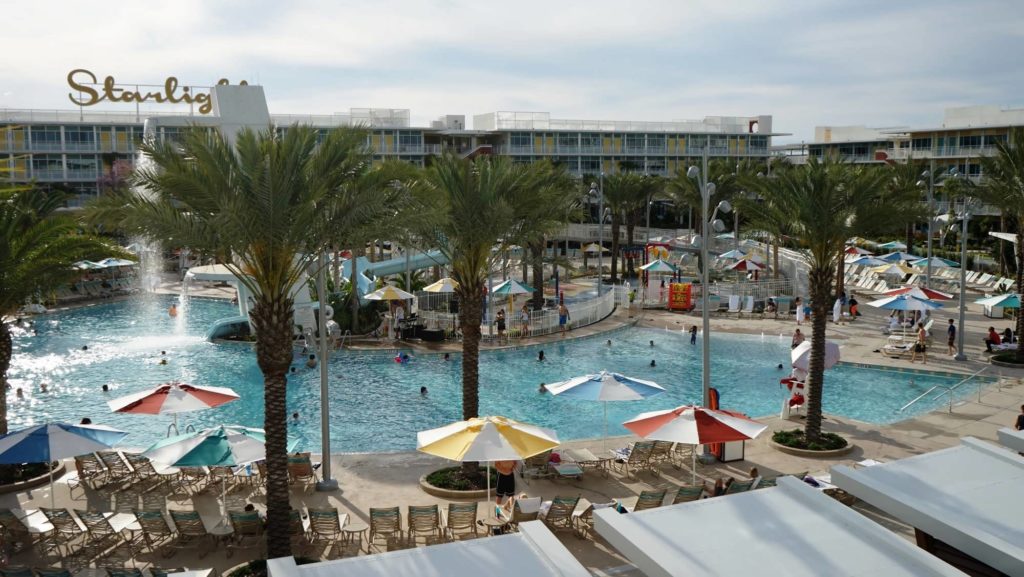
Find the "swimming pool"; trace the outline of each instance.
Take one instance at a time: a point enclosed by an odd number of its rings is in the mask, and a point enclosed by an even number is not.
[[[83,416],[131,432],[123,444],[142,447],[165,436],[171,418],[110,413],[107,400],[170,380],[232,387],[242,398],[212,410],[181,415],[181,420],[200,427],[223,423],[263,426],[262,378],[249,344],[205,342],[203,335],[214,320],[234,315],[236,308],[223,301],[194,299],[176,320],[166,315],[172,296],[96,305],[35,318],[38,337],[21,331],[15,337],[8,403],[12,429],[50,420],[78,422]],[[554,429],[566,440],[601,436],[604,411],[600,403],[582,403],[537,393],[538,385],[606,369],[658,382],[669,390],[661,396],[638,402],[608,403],[609,434],[626,434],[619,423],[643,411],[662,409],[700,401],[700,341],[693,347],[685,334],[651,329],[626,329],[602,336],[510,350],[483,352],[480,358],[480,413],[504,415]],[[331,356],[332,451],[343,452],[407,450],[415,447],[415,432],[461,419],[461,386],[459,354],[446,363],[440,355],[422,355],[407,364],[393,363],[393,353],[345,352]],[[722,406],[756,416],[778,413],[786,391],[777,382],[784,373],[775,366],[788,363],[788,339],[724,334],[712,337],[712,382],[721,392]],[[826,373],[824,411],[877,424],[897,421],[941,406],[942,400],[918,403],[912,413],[897,413],[897,409],[936,384],[953,384],[959,377],[897,372],[840,365]],[[319,449],[319,370],[309,370],[297,360],[297,372],[288,385],[289,412],[300,412],[300,421],[291,425],[303,448]],[[161,350],[167,351],[168,364],[160,366]],[[49,392],[40,393],[38,383],[48,382]],[[23,388],[24,399],[17,399],[13,389]],[[544,350],[547,361],[537,362],[539,350]],[[428,387],[428,395],[420,396],[420,386]],[[110,393],[100,391],[103,384],[110,385]]]

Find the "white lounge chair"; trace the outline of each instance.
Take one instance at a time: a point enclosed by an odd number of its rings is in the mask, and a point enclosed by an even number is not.
[[[754,296],[746,296],[745,299],[745,303],[742,309],[738,314],[738,317],[741,318],[745,314],[749,316],[753,316],[754,302]]]
[[[735,314],[739,316],[741,312],[741,297],[738,295],[729,295],[729,307],[727,311],[728,314]]]

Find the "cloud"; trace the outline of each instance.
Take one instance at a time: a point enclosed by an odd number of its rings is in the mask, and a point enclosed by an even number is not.
[[[174,3],[118,4],[96,11],[71,2],[27,3],[6,15],[5,40],[9,46],[31,47],[31,56],[0,60],[0,89],[5,107],[69,108],[65,75],[77,67],[126,82],[160,83],[171,74],[190,84],[211,84],[221,77],[263,83],[273,112],[324,114],[356,107],[410,108],[416,125],[446,113],[471,115],[497,110],[542,110],[560,118],[635,120],[693,119],[711,115],[773,114],[775,130],[794,133],[788,140],[811,139],[815,124],[859,124],[875,126],[937,124],[946,106],[976,104],[1011,104],[1024,87],[1024,66],[1018,57],[1024,13],[1013,0],[906,2],[737,1],[733,2],[645,0],[629,3],[604,1],[522,2],[504,5],[464,0],[298,2],[294,3],[182,0]]]

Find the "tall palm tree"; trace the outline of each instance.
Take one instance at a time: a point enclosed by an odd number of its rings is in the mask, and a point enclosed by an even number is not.
[[[642,176],[638,174],[629,172],[620,172],[605,177],[603,194],[604,198],[604,206],[608,209],[611,216],[611,234],[612,238],[611,257],[611,282],[615,283],[618,279],[618,261],[620,246],[620,233],[622,224],[627,220],[627,215],[637,210],[637,206],[643,202]]]
[[[808,397],[805,437],[810,442],[818,441],[821,435],[824,358],[828,312],[834,299],[834,272],[846,240],[852,236],[874,233],[904,224],[909,217],[900,209],[907,209],[909,205],[891,202],[884,183],[885,173],[869,167],[855,167],[832,158],[821,160],[812,158],[807,165],[780,173],[774,178],[757,179],[751,182],[764,201],[760,203],[750,203],[747,207],[755,221],[784,220],[789,221],[792,236],[803,250],[808,267],[810,298],[813,311],[812,324],[811,352],[807,381]]]
[[[996,143],[996,155],[982,158],[983,177],[981,186],[976,187],[975,194],[984,202],[999,208],[1004,219],[1014,221],[1016,232],[1015,257],[1016,265],[1016,285],[1018,293],[1024,292],[1024,128],[1017,127],[1012,130],[1007,141]],[[1024,363],[1024,347],[1019,338],[1016,357],[1018,363]],[[1017,314],[1017,334],[1024,334],[1024,315]]]
[[[448,260],[452,277],[458,284],[455,294],[459,301],[459,321],[462,332],[462,415],[466,420],[479,416],[479,352],[484,296],[488,276],[501,252],[492,250],[500,241],[518,236],[515,199],[528,180],[524,168],[513,165],[507,157],[482,156],[472,161],[461,159],[451,154],[446,154],[436,159],[413,189],[417,205],[409,224],[417,228],[420,236],[436,246]],[[465,463],[464,470],[467,475],[478,475],[477,463]]]
[[[367,220],[370,203],[348,186],[370,163],[363,129],[341,128],[329,131],[318,145],[316,129],[295,124],[283,132],[240,130],[234,145],[214,130],[188,130],[179,145],[170,141],[145,143],[141,150],[152,162],[151,167],[137,170],[134,180],[148,192],[139,195],[125,194],[103,198],[93,210],[97,218],[119,217],[128,229],[150,237],[217,256],[255,296],[249,318],[255,330],[255,358],[264,378],[267,479],[267,539],[270,558],[291,555],[288,522],[290,511],[286,450],[287,440],[286,388],[288,371],[293,356],[294,294],[307,288],[301,281],[314,273],[319,254],[330,246],[329,227],[342,227]]]
[[[58,209],[63,208],[71,195],[58,190],[35,190],[28,187],[8,187],[0,190],[0,435],[8,433],[7,407],[6,403],[7,373],[13,356],[13,343],[9,325],[16,317],[18,310],[32,299],[51,292],[59,285],[72,280],[82,273],[73,266],[78,261],[113,256],[132,257],[103,238],[79,233],[79,221],[66,213],[57,213]]]
[[[639,178],[638,184],[635,190],[635,195],[632,210],[628,210],[625,217],[628,243],[632,246],[636,225],[649,214],[649,205],[663,190],[665,185],[661,176],[653,175],[644,175]],[[635,274],[635,260],[632,250],[627,257],[624,268],[628,271],[631,276]]]

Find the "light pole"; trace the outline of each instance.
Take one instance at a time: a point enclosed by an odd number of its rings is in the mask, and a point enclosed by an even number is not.
[[[328,364],[330,351],[327,338],[328,332],[327,326],[326,311],[328,300],[326,290],[326,275],[327,259],[322,251],[318,258],[319,270],[317,278],[317,292],[319,303],[318,310],[319,332],[321,416],[322,454],[322,480],[317,482],[316,491],[334,491],[340,489],[337,480],[331,477],[330,428],[330,419],[328,381]]]
[[[732,208],[727,201],[721,201],[716,207],[709,221],[708,217],[710,198],[716,188],[714,184],[707,181],[708,145],[704,145],[701,170],[694,166],[689,167],[686,175],[690,178],[699,179],[702,202],[701,261],[702,315],[702,326],[703,330],[702,345],[702,403],[706,408],[710,403],[709,395],[710,385],[710,329],[708,304],[709,288],[709,259],[708,255],[709,229],[713,226],[720,228],[724,226],[716,217],[719,210],[727,214]]]
[[[591,195],[596,194],[599,200],[599,238],[598,265],[597,288],[597,293],[599,297],[602,295],[603,257],[603,232],[604,218],[603,195],[603,171],[599,175],[599,183],[592,182],[590,191]]]
[[[966,361],[967,357],[964,351],[966,304],[965,295],[966,287],[967,249],[967,240],[970,203],[970,199],[965,193],[963,197],[961,240],[961,248],[959,306],[959,319],[958,344],[957,354],[954,358],[958,361]],[[950,176],[955,179],[967,178],[954,167],[950,171]]]
[[[927,245],[926,284],[926,288],[931,288],[932,268],[932,263],[933,223],[935,218],[934,211],[934,186],[935,182],[934,175],[934,160],[932,160],[928,170],[923,171],[921,177],[928,178],[927,187],[928,224],[927,233]],[[918,186],[922,186],[926,183],[922,180],[917,182]]]

